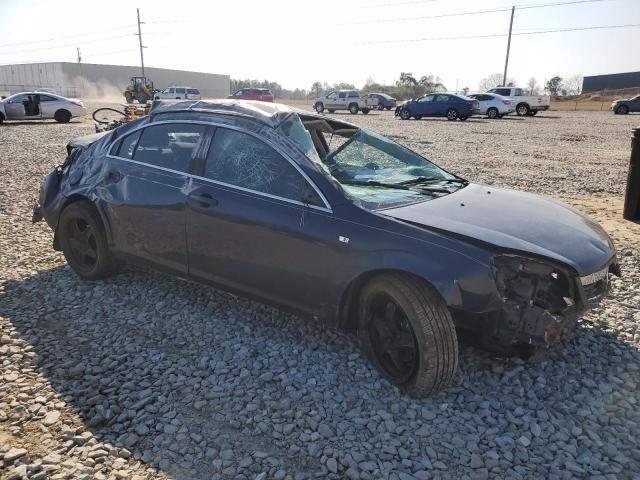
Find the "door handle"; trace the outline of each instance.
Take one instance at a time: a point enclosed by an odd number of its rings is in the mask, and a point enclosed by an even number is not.
[[[123,174],[119,171],[110,171],[108,174],[107,178],[110,183],[116,183],[122,180],[123,176]]]
[[[203,208],[207,208],[211,206],[217,206],[219,201],[212,197],[212,195],[208,193],[203,193],[201,194],[192,194],[190,198],[190,203],[195,206]]]

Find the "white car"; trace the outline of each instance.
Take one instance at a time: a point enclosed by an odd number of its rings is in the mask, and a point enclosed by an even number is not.
[[[87,110],[82,101],[75,99],[69,99],[50,92],[35,91],[33,92],[25,92],[12,95],[0,101],[0,123],[6,120],[29,120],[54,119],[58,122],[63,123],[67,123],[74,117],[78,117],[87,115]]]
[[[182,86],[171,86],[159,92],[155,95],[154,99],[158,100],[163,99],[195,100],[201,100],[201,94],[199,90],[195,88]]]
[[[476,99],[479,103],[479,109],[478,113],[481,115],[487,115],[490,119],[500,118],[503,116],[514,112],[515,110],[512,100],[497,94],[489,93],[479,93],[467,95],[470,98]]]

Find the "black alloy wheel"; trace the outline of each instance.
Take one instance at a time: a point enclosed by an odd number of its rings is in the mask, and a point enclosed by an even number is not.
[[[399,305],[388,294],[380,293],[370,299],[370,303],[367,309],[369,316],[366,323],[367,332],[377,363],[387,377],[394,379],[394,383],[404,384],[414,375],[418,365],[418,349],[415,336],[405,313]]]

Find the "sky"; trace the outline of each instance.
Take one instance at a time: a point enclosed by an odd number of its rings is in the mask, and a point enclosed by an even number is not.
[[[77,61],[77,47],[81,49],[82,62],[127,65],[140,65],[135,7],[140,8],[146,66],[228,74],[233,78],[254,78],[275,81],[287,88],[309,88],[314,81],[331,83],[348,82],[360,87],[370,78],[379,83],[391,84],[404,72],[410,72],[417,78],[426,75],[438,76],[449,90],[477,89],[480,79],[504,69],[511,6],[516,5],[508,75],[523,87],[532,76],[541,83],[555,75],[564,77],[634,71],[640,70],[640,0],[600,0],[538,8],[525,8],[543,4],[562,4],[571,0],[332,0],[310,2],[301,0],[243,0],[239,2],[115,0],[97,2],[82,0],[0,0],[0,64],[24,63],[44,61]],[[527,33],[549,30],[632,24],[639,25],[634,27],[534,34]],[[463,16],[442,16],[466,12],[486,12]]]

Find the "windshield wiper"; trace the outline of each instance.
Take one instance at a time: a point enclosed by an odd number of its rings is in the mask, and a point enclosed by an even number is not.
[[[404,185],[398,183],[394,184],[395,183],[389,183],[381,182],[373,180],[363,181],[357,181],[340,181],[340,183],[348,185],[363,186],[372,186],[388,188],[406,190],[410,190],[410,188]]]
[[[429,181],[437,180],[437,178],[433,177],[420,176],[409,180],[398,182],[398,184],[403,185],[408,185],[417,184]]]

